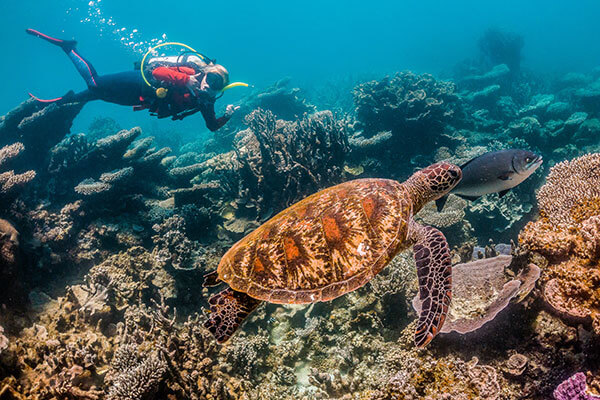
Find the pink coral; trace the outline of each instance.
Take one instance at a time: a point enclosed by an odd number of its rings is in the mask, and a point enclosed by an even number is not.
[[[563,382],[554,390],[554,398],[557,400],[589,400],[600,399],[599,396],[592,395],[586,392],[587,385],[586,382],[586,377],[584,373],[579,372]]]

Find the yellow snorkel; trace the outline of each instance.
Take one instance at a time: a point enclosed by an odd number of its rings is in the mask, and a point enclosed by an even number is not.
[[[223,92],[232,88],[237,87],[248,87],[250,86],[246,83],[242,82],[234,82],[225,86],[221,91],[222,92]]]
[[[202,60],[208,64],[212,61],[205,56],[195,50],[191,47],[185,44],[177,42],[166,42],[157,45],[149,49],[144,55],[141,62],[140,67],[141,74],[144,81],[149,87],[153,87],[146,77],[144,69],[144,65],[149,54],[150,54],[160,47],[169,46],[178,46],[182,47],[199,56]],[[248,83],[240,82],[234,82],[227,85],[221,90],[221,94],[230,89],[236,87],[249,87]],[[160,87],[156,89],[156,96],[161,99],[166,97],[168,92],[167,88]]]

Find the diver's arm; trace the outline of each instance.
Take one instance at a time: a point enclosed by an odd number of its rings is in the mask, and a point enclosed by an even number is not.
[[[227,123],[231,117],[231,114],[226,114],[219,118],[216,118],[216,114],[214,110],[214,103],[210,104],[207,104],[200,107],[200,111],[202,114],[205,120],[207,128],[212,132],[215,132]]]

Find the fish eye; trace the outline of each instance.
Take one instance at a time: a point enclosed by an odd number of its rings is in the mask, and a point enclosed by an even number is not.
[[[526,163],[527,162],[528,163],[532,161],[532,158],[528,156],[525,158]]]

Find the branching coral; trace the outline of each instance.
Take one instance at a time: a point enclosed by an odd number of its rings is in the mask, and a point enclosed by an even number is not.
[[[85,135],[68,136],[51,150],[51,154],[48,178],[51,182],[49,195],[56,199],[72,196],[73,190],[88,201],[95,200],[115,201],[117,199],[138,194],[150,195],[160,197],[165,195],[157,186],[168,181],[167,169],[168,165],[162,162],[168,158],[169,148],[156,149],[152,147],[153,141],[151,137],[135,141],[142,132],[139,128],[124,130],[89,143]]]
[[[112,400],[141,400],[149,398],[154,395],[163,376],[167,370],[167,364],[156,351],[144,356],[140,356],[137,346],[133,345],[123,345],[118,348],[116,352],[111,365],[113,373],[117,375],[109,389],[107,399]]]
[[[152,237],[155,245],[153,252],[156,259],[164,265],[168,265],[175,269],[182,270],[192,270],[198,268],[207,268],[202,261],[206,254],[206,250],[200,246],[198,242],[190,240],[186,235],[186,225],[184,220],[179,214],[165,220],[162,224],[153,226],[157,234]]]
[[[335,119],[330,112],[319,112],[293,123],[278,120],[268,111],[256,110],[247,117],[249,129],[238,134],[238,139],[235,144],[237,161],[240,165],[239,172],[241,178],[239,190],[251,198],[257,209],[257,214],[261,215],[269,209],[280,210],[297,200],[340,179],[342,171],[341,167],[348,148],[344,125]]]
[[[32,99],[24,102],[6,115],[0,118],[0,146],[21,141],[26,149],[24,153],[28,165],[39,172],[38,167],[44,166],[49,150],[61,140],[68,133],[75,118],[83,106],[83,103],[72,103],[47,105]]]

